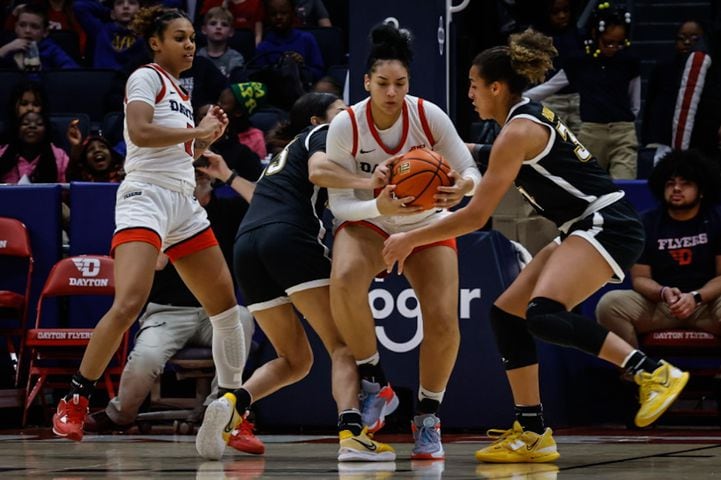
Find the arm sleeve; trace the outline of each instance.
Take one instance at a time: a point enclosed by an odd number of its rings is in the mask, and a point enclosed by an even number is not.
[[[534,87],[526,91],[523,95],[535,101],[541,101],[549,96],[554,94],[570,84],[566,74],[565,70],[561,69],[555,75],[545,82]]]
[[[353,133],[351,121],[347,112],[341,112],[333,120],[328,130],[326,142],[326,152],[329,159],[342,166],[351,172],[357,172],[355,159],[352,155]],[[357,197],[353,189],[341,189],[329,188],[328,192],[330,209],[334,216],[341,221],[357,221],[380,216],[375,199],[362,200]]]
[[[473,180],[474,187],[466,196],[471,196],[481,179],[481,175],[469,150],[458,134],[453,124],[450,119],[440,107],[428,101],[424,101],[424,108],[430,128],[436,142],[434,149],[444,156],[451,167],[458,172],[462,177]]]
[[[162,87],[161,81],[156,72],[148,68],[139,68],[129,77],[126,86],[126,91],[127,103],[134,101],[141,101],[155,107],[155,100]]]

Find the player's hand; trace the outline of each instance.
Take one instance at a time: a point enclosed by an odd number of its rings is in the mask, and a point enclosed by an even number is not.
[[[398,263],[398,273],[399,275],[403,273],[405,259],[410,255],[414,247],[409,241],[407,233],[396,233],[389,236],[385,241],[382,253],[387,273],[391,272],[395,263]]]
[[[205,142],[212,143],[216,140],[221,137],[228,124],[227,114],[219,107],[214,105],[210,107],[210,108],[197,127],[200,134],[197,139]]]
[[[396,159],[400,158],[400,155],[396,155],[398,156],[391,157],[379,164],[377,166],[374,170],[371,179],[371,186],[374,190],[383,188],[387,185],[390,179],[390,175],[392,167]]]
[[[208,167],[195,167],[200,171],[208,175],[212,178],[224,181],[229,178],[232,173],[226,162],[222,156],[208,150],[202,155],[208,159]]]
[[[434,196],[435,202],[434,206],[437,208],[450,208],[459,204],[467,193],[472,190],[474,183],[470,178],[464,178],[456,170],[450,170],[449,175],[453,182],[453,185],[449,186],[439,186],[437,189],[438,193]]]
[[[82,133],[79,126],[80,120],[78,119],[74,119],[69,122],[66,132],[66,136],[69,143],[71,147],[77,147],[81,145],[83,139],[82,137]]]
[[[691,293],[683,293],[678,296],[674,302],[669,304],[669,308],[673,316],[682,320],[687,318],[696,310],[697,306],[696,302]]]
[[[417,206],[406,206],[415,199],[409,195],[409,197],[397,198],[393,195],[393,190],[397,187],[394,185],[386,185],[381,191],[376,198],[377,206],[380,213],[385,216],[402,215],[409,215],[421,212],[423,209]]]

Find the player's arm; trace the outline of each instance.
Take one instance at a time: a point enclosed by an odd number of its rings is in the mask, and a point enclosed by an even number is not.
[[[486,223],[515,179],[525,158],[531,158],[547,142],[549,133],[546,128],[529,120],[517,119],[507,125],[498,137],[491,153],[488,171],[480,181],[472,198],[466,206],[427,226],[407,232],[391,235],[385,242],[383,253],[389,271],[397,261],[401,273],[405,259],[415,247],[463,235],[476,230]]]
[[[194,165],[200,171],[207,174],[212,178],[217,179],[229,186],[241,196],[246,202],[250,203],[255,189],[255,183],[251,182],[244,178],[239,176],[235,171],[230,169],[222,156],[210,151],[206,151],[204,155],[208,162],[195,162]]]
[[[320,187],[331,188],[370,189],[374,188],[371,177],[361,177],[336,163],[328,160],[325,152],[318,151],[312,154],[308,161],[309,179],[312,183]]]

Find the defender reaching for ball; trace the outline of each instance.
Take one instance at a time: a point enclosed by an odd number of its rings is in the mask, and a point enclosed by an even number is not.
[[[509,430],[489,432],[497,441],[475,453],[477,459],[486,462],[551,462],[560,457],[550,429],[545,428],[540,400],[537,356],[533,336],[552,343],[576,348],[626,369],[640,386],[640,407],[635,420],[638,426],[650,425],[670,406],[688,381],[688,374],[662,361],[653,360],[595,322],[570,310],[608,282],[620,282],[642,252],[644,232],[637,213],[593,157],[550,109],[521,95],[529,83],[543,80],[556,52],[551,39],[531,30],[510,36],[510,45],[488,49],[475,58],[469,72],[470,85],[468,94],[480,118],[496,120],[502,128],[492,148],[487,171],[468,205],[434,224],[412,231],[392,235],[385,241],[384,256],[389,270],[398,261],[400,271],[411,266],[409,255],[415,247],[472,231],[485,223],[513,182],[535,208],[558,226],[560,237],[539,252],[495,303],[490,312],[490,319],[514,397],[517,420]]]
[[[384,239],[390,234],[433,222],[447,214],[443,208],[458,204],[464,196],[471,193],[480,176],[468,149],[457,134],[451,121],[440,108],[419,98],[407,95],[409,82],[410,36],[390,25],[380,25],[371,32],[372,45],[364,82],[370,97],[339,114],[332,122],[327,137],[327,157],[350,170],[369,177],[376,168],[387,169],[386,160],[422,144],[441,153],[453,168],[454,186],[438,188],[436,208],[423,211],[422,207],[403,206],[414,198],[393,198],[394,185],[387,185],[375,199],[372,190],[347,190],[329,189],[330,208],[339,222],[334,239],[331,281],[331,303],[333,316],[357,362],[361,379],[363,421],[371,432],[383,427],[385,416],[397,407],[398,401],[380,366],[373,319],[368,300],[368,288],[373,278],[385,268],[381,253]],[[419,247],[408,261],[406,276],[418,297],[424,319],[424,340],[420,349],[420,383],[418,413],[413,422],[415,443],[411,458],[443,458],[444,454],[440,438],[440,421],[436,415],[455,361],[460,341],[457,312],[458,274],[455,238]]]

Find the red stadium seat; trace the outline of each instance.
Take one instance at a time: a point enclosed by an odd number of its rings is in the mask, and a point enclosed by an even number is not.
[[[0,217],[0,256],[7,257],[8,264],[3,263],[3,273],[0,286],[0,336],[5,337],[8,351],[15,373],[15,386],[19,385],[23,364],[24,340],[30,294],[31,280],[34,260],[33,259],[29,234],[25,225],[16,219]],[[17,274],[15,286],[11,285]],[[6,280],[8,289],[4,289]]]
[[[93,332],[93,328],[71,328],[79,322],[69,318],[70,328],[43,328],[43,301],[50,297],[94,295],[113,296],[115,291],[114,284],[113,259],[107,256],[93,255],[81,255],[60,260],[50,272],[38,301],[37,313],[35,327],[27,331],[26,343],[30,351],[30,364],[22,424],[26,424],[28,411],[34,400],[44,387],[64,388],[69,384],[69,379],[77,370],[85,349]],[[120,376],[127,357],[128,343],[128,333],[126,332],[112,364],[106,370],[99,382],[100,386],[104,386],[110,398],[115,397],[115,388],[112,380],[113,376]],[[44,395],[39,397],[44,404]]]

